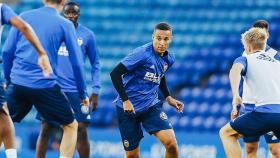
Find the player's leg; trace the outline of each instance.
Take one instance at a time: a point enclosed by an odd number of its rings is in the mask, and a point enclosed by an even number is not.
[[[227,158],[241,158],[242,154],[240,145],[238,141],[239,135],[230,125],[229,123],[227,124],[221,128],[220,133],[219,131],[220,137],[221,139],[224,147]]]
[[[257,158],[257,154],[259,145],[259,138],[261,137],[257,136],[253,136],[255,137],[245,137],[243,138],[245,145],[246,158]]]
[[[53,128],[52,126],[45,121],[41,121],[41,127],[39,135],[37,140],[36,149],[36,158],[45,158],[49,143],[49,141]]]
[[[60,153],[61,157],[65,157],[70,158],[72,157],[74,153],[77,140],[77,134],[78,124],[76,120],[73,120],[72,122],[65,125],[63,125],[63,136],[61,142],[60,149]]]
[[[267,143],[270,151],[272,155],[272,158],[280,158],[280,140],[278,139],[277,138],[274,134],[273,132],[269,132],[264,135],[264,136]]]
[[[125,158],[138,158],[140,157],[140,153],[139,144],[141,140],[143,137],[143,133],[141,129],[140,122],[140,120],[134,115],[136,114],[129,114],[124,112],[122,108],[118,107],[116,107],[116,110],[118,118],[119,128],[123,144],[123,145],[126,152]]]
[[[166,158],[178,158],[179,156],[179,150],[176,139],[175,134],[173,130],[174,129],[166,129],[168,130],[163,130],[159,131],[154,134],[161,142],[164,146],[166,150],[165,157]]]
[[[0,133],[2,142],[4,143],[4,146],[6,150],[6,157],[9,158],[16,158],[17,156],[15,140],[15,131],[13,123],[9,115],[6,111],[7,110],[1,109],[0,112],[0,127],[1,131]]]
[[[257,158],[257,154],[259,145],[259,142],[252,142],[248,143],[245,143],[246,157],[247,158]]]
[[[90,156],[90,145],[88,135],[88,126],[90,122],[91,118],[90,114],[91,113],[87,114],[82,113],[81,108],[81,104],[79,96],[79,94],[75,92],[67,92],[65,93],[74,111],[76,120],[78,121],[78,131],[77,144],[77,148],[79,155],[80,158],[89,158]]]
[[[164,146],[166,150],[165,155],[166,158],[177,158],[179,154],[179,151],[175,135],[171,125],[169,121],[168,120],[167,116],[162,110],[162,104],[160,103],[152,107],[146,112],[141,115],[142,124],[146,131],[150,133],[150,134],[154,134],[161,142]]]
[[[269,149],[272,155],[272,158],[280,158],[280,143],[271,143],[269,144],[268,145]]]
[[[256,136],[260,136],[272,130],[270,126],[269,122],[271,115],[266,113],[262,113],[253,111],[248,113],[247,113],[238,117],[227,124],[223,127],[222,127],[220,131],[220,135],[227,157],[232,157],[236,158],[241,157],[241,149],[239,144],[238,139],[241,135],[248,137]]]
[[[71,107],[69,103],[64,94],[60,91],[60,87],[56,84],[55,86],[51,88],[39,89],[33,89],[33,94],[32,101],[38,111],[43,117],[45,121],[50,122],[56,122],[63,126],[63,135],[60,147],[60,156],[69,158],[72,157],[75,150],[76,143],[77,139],[77,134],[78,124],[74,117]]]
[[[89,158],[90,154],[90,145],[88,137],[88,133],[87,129],[88,127],[88,123],[78,122],[78,131],[77,144],[77,148],[80,158]]]
[[[23,87],[10,84],[7,90],[7,105],[9,106],[4,106],[3,110],[1,114],[1,118],[5,124],[0,123],[6,127],[4,128],[0,128],[3,129],[3,133],[1,134],[2,138],[2,140],[6,149],[6,152],[7,158],[16,158],[17,156],[15,142],[15,130],[12,121],[16,122],[20,122],[28,113],[31,110],[32,106],[28,99],[25,95],[25,90]]]

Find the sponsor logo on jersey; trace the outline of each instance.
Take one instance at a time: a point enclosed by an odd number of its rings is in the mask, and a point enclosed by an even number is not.
[[[271,62],[275,62],[275,60],[271,57],[267,55],[263,54],[260,54],[260,55],[256,57],[258,59],[267,61]]]
[[[150,81],[154,82],[155,83],[160,84],[160,81],[162,77],[162,75],[158,75],[154,73],[148,72],[146,72],[144,79]]]

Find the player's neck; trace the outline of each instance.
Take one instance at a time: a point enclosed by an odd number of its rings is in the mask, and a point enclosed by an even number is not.
[[[61,5],[50,3],[45,3],[45,6],[50,7],[55,9],[57,13],[60,13],[62,11],[63,7]]]

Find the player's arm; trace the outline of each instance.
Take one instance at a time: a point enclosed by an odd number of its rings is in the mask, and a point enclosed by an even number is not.
[[[247,60],[246,57],[240,57],[235,60],[233,65],[230,71],[229,76],[230,82],[233,98],[232,104],[233,108],[232,112],[231,117],[234,118],[239,115],[239,111],[237,107],[239,105],[240,105],[244,107],[242,100],[239,94],[239,87],[242,74],[243,76],[246,75],[247,64]]]
[[[4,4],[1,9],[2,17],[2,23],[5,24],[10,24],[19,30],[30,43],[34,46],[37,51],[39,56],[38,63],[39,65],[42,69],[45,76],[49,76],[52,71],[47,54],[46,53],[36,35],[31,27],[12,11],[12,9],[8,7],[8,6]]]
[[[181,102],[177,100],[172,97],[171,97],[167,84],[165,76],[164,75],[161,79],[161,81],[159,87],[159,88],[164,96],[169,105],[173,106],[178,112],[182,112],[184,107],[184,104]]]
[[[123,102],[123,106],[124,112],[131,113],[135,113],[134,107],[133,106],[129,99],[127,94],[126,94],[122,80],[122,75],[123,75],[129,72],[129,70],[121,63],[119,63],[113,70],[110,74],[112,82],[119,95]]]
[[[122,80],[122,75],[126,74],[127,72],[128,74],[128,71],[126,67],[121,63],[119,63],[112,71],[110,74],[111,79],[114,86],[123,102],[127,101],[128,99],[128,95],[126,94]]]
[[[18,35],[19,31],[12,27],[10,31],[2,49],[3,68],[4,72],[4,76],[8,85],[10,82],[10,77],[11,69],[13,65],[14,55],[16,48]]]
[[[86,52],[89,58],[89,59],[91,66],[91,71],[92,89],[92,93],[90,97],[90,101],[92,104],[93,110],[95,110],[98,104],[98,96],[100,88],[100,67],[99,56],[99,52],[96,45],[96,41],[95,41],[93,33],[92,32],[89,38],[88,44],[86,48]]]
[[[64,30],[64,39],[65,45],[69,53],[69,59],[71,63],[75,79],[76,79],[76,83],[80,98],[83,100],[83,104],[88,105],[89,105],[89,101],[87,93],[86,85],[85,80],[85,75],[83,67],[83,63],[82,54],[81,50],[77,42],[77,37],[75,29],[73,24],[70,22],[63,26]]]

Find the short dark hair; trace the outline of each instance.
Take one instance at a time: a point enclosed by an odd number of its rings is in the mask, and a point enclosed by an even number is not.
[[[56,4],[59,4],[63,1],[61,0],[45,0],[48,2]]]
[[[70,1],[66,3],[65,6],[69,6],[67,5],[74,6],[72,5],[77,6],[80,8],[80,5],[76,2],[74,1]]]
[[[269,29],[269,25],[267,21],[265,20],[258,20],[254,22],[253,27],[262,28],[268,30]]]
[[[155,27],[154,30],[158,30],[156,29],[161,30],[168,30],[172,31],[172,29],[170,25],[171,24],[169,24],[166,22],[162,22],[158,23]]]

